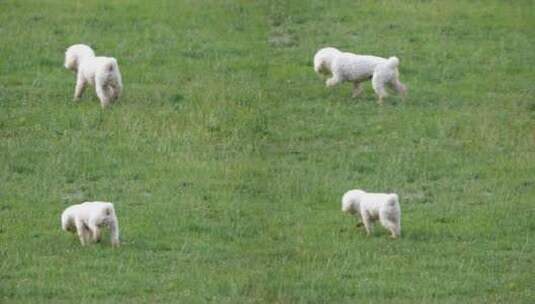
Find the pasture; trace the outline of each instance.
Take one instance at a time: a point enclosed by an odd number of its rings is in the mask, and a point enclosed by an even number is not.
[[[113,1],[3,0],[0,9],[0,303],[535,303],[535,199],[535,3],[531,1],[348,1],[297,0]],[[329,90],[311,68],[314,51],[326,45],[357,53],[400,57],[400,79],[410,87],[405,101],[394,95],[378,106],[369,81],[361,98],[352,99],[349,83]],[[73,102],[74,75],[62,67],[65,48],[74,43],[89,43],[97,54],[117,57],[125,88],[119,103],[103,112],[91,87],[78,103]],[[352,188],[397,192],[402,202],[402,238],[393,242],[379,224],[370,238],[355,228],[355,220],[339,210],[342,193]],[[67,206],[87,200],[114,201],[121,229],[122,247],[113,250],[108,241],[82,248],[76,237],[60,230],[60,213]]]

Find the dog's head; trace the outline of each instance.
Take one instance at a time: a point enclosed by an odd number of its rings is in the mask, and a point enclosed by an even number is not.
[[[91,57],[95,56],[94,52],[89,46],[82,44],[77,44],[68,48],[65,53],[65,59],[64,66],[65,68],[76,72],[80,63],[84,58]]]
[[[342,203],[342,212],[347,213],[354,214],[356,211],[356,209],[353,202],[348,200],[343,200]]]
[[[397,88],[400,94],[404,95],[408,95],[407,94],[408,89],[407,86],[401,83],[400,82]]]
[[[360,204],[360,197],[363,192],[364,194],[364,191],[360,190],[352,190],[345,193],[342,199],[342,211],[346,213],[354,214],[358,212]]]
[[[314,58],[314,69],[317,74],[322,75],[327,75],[331,74],[331,64],[335,56],[341,53],[338,49],[330,47],[320,49],[315,55]]]

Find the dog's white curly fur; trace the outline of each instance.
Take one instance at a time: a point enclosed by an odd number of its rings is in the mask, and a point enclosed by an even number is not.
[[[106,107],[111,103],[118,99],[123,89],[122,80],[116,58],[110,57],[96,57],[94,52],[89,46],[82,44],[71,45],[67,50],[66,49],[64,67],[76,73],[76,83],[74,96],[74,100],[79,100],[85,87],[89,84],[95,86],[96,92],[101,104],[102,108]]]
[[[322,75],[331,75],[326,82],[327,87],[331,87],[345,81],[353,83],[353,97],[359,96],[362,91],[361,83],[371,79],[373,88],[378,97],[378,103],[382,104],[384,98],[388,96],[386,89],[387,85],[404,96],[407,90],[406,86],[399,81],[399,70],[398,72],[399,60],[397,57],[384,58],[370,55],[357,55],[352,53],[344,52],[332,47],[328,47],[318,50],[314,57],[314,69],[317,74]]]
[[[86,202],[70,206],[64,210],[61,216],[61,224],[63,230],[79,234],[78,235],[82,246],[88,245],[91,241],[95,242],[100,241],[101,235],[101,227],[107,227],[110,229],[111,239],[111,244],[114,246],[119,246],[119,226],[113,204],[109,202],[96,202]]]
[[[342,211],[360,217],[367,233],[369,235],[371,231],[371,225],[374,221],[379,220],[383,227],[390,231],[392,239],[400,236],[401,230],[401,212],[398,195],[394,193],[389,194],[383,193],[368,193],[362,190],[355,189],[357,190],[351,190],[345,193],[342,199]]]

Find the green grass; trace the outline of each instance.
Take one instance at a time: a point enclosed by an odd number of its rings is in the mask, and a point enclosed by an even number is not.
[[[0,1],[0,303],[531,303],[535,302],[535,248],[534,244],[535,150],[535,5],[533,1],[333,1],[311,0],[277,1]],[[401,60],[401,80],[410,87],[405,103],[394,95],[378,107],[369,83],[359,101],[351,98],[350,84],[328,90],[312,70],[312,56],[318,48],[330,45],[354,52],[386,56],[397,55]],[[71,102],[75,77],[62,67],[64,48],[79,41],[92,45],[97,54],[117,56],[126,88],[120,103],[102,112],[93,90],[87,90],[80,104]],[[354,228],[354,220],[340,211],[341,194],[353,188],[400,193],[402,209],[402,239],[393,242],[379,225],[370,238]],[[59,216],[66,206],[86,200],[114,201],[120,222],[123,246],[116,250],[106,242],[83,249],[75,237],[60,230]]]

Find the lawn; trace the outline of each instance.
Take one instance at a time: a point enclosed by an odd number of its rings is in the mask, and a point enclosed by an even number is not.
[[[0,303],[535,303],[535,38],[535,1],[351,1],[295,0],[111,1],[5,0],[0,5]],[[410,89],[404,102],[394,94],[380,107],[368,82],[362,97],[353,100],[349,83],[328,90],[311,66],[315,51],[326,45],[357,53],[399,57],[401,79]],[[73,102],[74,76],[62,67],[64,50],[74,43],[89,43],[97,54],[117,57],[125,88],[119,104],[102,111],[93,89],[88,89],[80,102]],[[402,238],[393,241],[379,224],[370,238],[355,227],[355,220],[339,210],[343,192],[355,188],[400,194],[402,213]],[[83,248],[75,236],[60,230],[60,214],[67,206],[89,200],[113,201],[120,223],[122,246],[114,250],[107,241]]]

